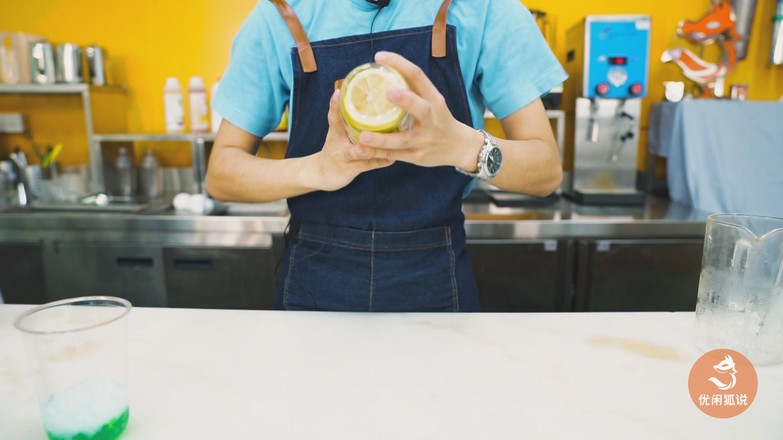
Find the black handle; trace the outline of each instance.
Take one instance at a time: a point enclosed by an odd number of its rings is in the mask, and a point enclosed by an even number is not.
[[[117,257],[116,261],[117,267],[132,268],[152,268],[154,265],[154,260],[150,257]]]
[[[212,260],[206,259],[174,259],[174,268],[184,270],[211,270],[213,266]]]

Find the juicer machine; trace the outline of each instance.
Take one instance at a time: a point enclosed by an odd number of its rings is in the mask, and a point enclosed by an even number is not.
[[[641,100],[647,95],[648,81],[651,19],[649,15],[590,15],[566,32],[566,68],[570,79],[565,83],[563,106],[566,112],[566,135],[564,153],[564,166],[563,193],[578,203],[593,205],[639,205],[644,203],[645,194],[637,189],[637,159],[641,106]]]

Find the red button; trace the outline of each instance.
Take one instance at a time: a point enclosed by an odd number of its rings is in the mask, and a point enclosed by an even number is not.
[[[644,92],[644,88],[642,84],[638,83],[635,83],[630,86],[630,93],[635,96],[639,96],[640,95]]]
[[[599,83],[596,87],[596,93],[601,96],[608,94],[610,90],[610,86],[606,83]]]

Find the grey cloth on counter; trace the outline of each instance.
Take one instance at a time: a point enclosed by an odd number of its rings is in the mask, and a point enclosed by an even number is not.
[[[674,103],[666,102],[653,105],[650,116],[649,149],[651,154],[667,157],[667,182],[672,200],[708,212],[730,212],[783,217],[783,102],[699,100]]]

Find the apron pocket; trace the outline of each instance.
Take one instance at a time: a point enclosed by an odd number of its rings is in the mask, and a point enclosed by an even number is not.
[[[302,232],[292,241],[283,286],[283,308],[291,310],[377,311],[382,312],[451,312],[460,310],[455,256],[448,227],[405,233],[395,233],[341,231],[322,236]]]
[[[372,311],[397,312],[411,311],[424,312],[455,312],[459,310],[458,288],[455,273],[455,259],[453,249],[450,245],[405,251],[376,253],[373,260]]]
[[[299,240],[290,246],[289,269],[286,275],[283,287],[283,308],[290,310],[368,311],[370,305],[369,300],[370,278],[369,253],[341,247],[326,243],[309,240]]]

